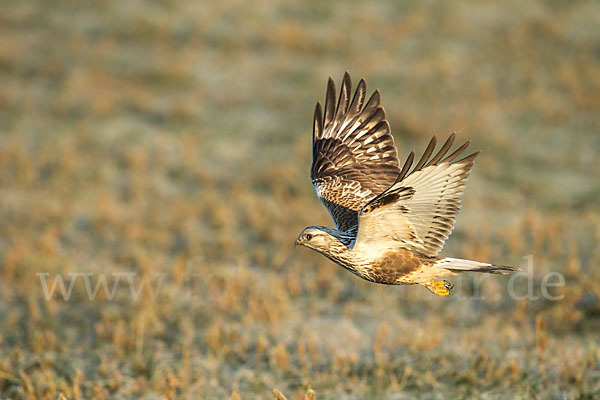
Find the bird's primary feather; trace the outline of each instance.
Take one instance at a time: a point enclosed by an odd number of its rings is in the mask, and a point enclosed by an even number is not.
[[[438,254],[447,238],[453,229],[455,218],[460,208],[462,194],[474,160],[478,152],[472,154],[458,161],[452,162],[466,148],[465,144],[447,157],[443,158],[450,148],[454,139],[453,133],[436,155],[429,160],[435,146],[435,136],[431,141],[424,154],[413,170],[365,206],[360,213],[358,233],[355,246],[358,248],[375,245],[379,247],[385,246],[400,247],[415,250],[427,256],[434,256]]]
[[[358,224],[358,213],[364,205],[388,188],[395,182],[400,172],[396,149],[384,111],[380,104],[380,93],[375,91],[365,105],[366,91],[365,81],[361,79],[353,96],[350,100],[351,86],[350,74],[345,73],[339,97],[336,102],[335,84],[330,77],[328,84],[324,111],[318,102],[315,111],[313,129],[313,161],[311,169],[311,178],[317,195],[328,209],[338,229],[345,231]]]

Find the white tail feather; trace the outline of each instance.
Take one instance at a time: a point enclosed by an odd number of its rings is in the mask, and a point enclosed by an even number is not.
[[[454,258],[446,257],[436,263],[435,266],[445,268],[449,268],[459,270],[470,270],[477,269],[481,267],[489,267],[493,264],[486,263],[470,260]]]
[[[453,258],[446,257],[438,261],[434,266],[435,267],[442,268],[453,271],[458,272],[466,271],[506,274],[510,271],[517,271],[520,269],[512,267],[497,265],[477,261]]]

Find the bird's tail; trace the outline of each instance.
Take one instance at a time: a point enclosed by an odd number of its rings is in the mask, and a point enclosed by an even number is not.
[[[505,275],[511,272],[520,271],[520,268],[499,265],[469,260],[445,257],[441,259],[434,264],[434,267],[441,268],[455,272],[480,272]]]

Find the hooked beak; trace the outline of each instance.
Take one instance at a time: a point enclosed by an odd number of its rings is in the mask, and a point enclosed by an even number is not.
[[[306,242],[304,241],[302,241],[299,237],[295,242],[296,243],[293,245],[297,246],[302,245]]]

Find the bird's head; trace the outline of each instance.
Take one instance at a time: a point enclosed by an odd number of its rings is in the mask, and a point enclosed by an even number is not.
[[[318,227],[311,226],[304,229],[301,233],[297,239],[295,243],[296,246],[300,245],[317,250],[322,250],[326,249],[329,245],[331,239],[331,235],[325,231]]]
[[[343,237],[343,233],[331,228],[311,226],[304,229],[297,239],[295,243],[296,246],[301,245],[313,249],[322,253],[328,253],[332,247],[348,246],[348,238]]]

